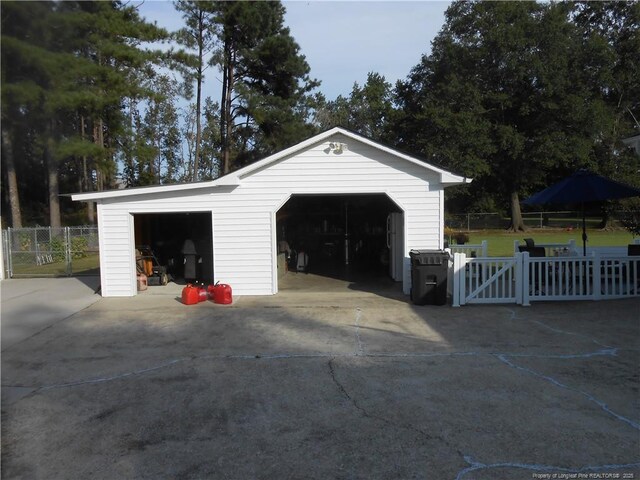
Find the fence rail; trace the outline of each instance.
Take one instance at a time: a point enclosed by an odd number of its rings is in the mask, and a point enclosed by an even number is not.
[[[451,245],[448,247],[451,253],[451,254],[458,253],[464,253],[469,256],[474,257],[488,257],[488,243],[485,239],[479,244],[459,244]]]
[[[10,228],[2,231],[2,247],[4,259],[3,270],[8,278],[23,277],[47,277],[79,275],[97,275],[99,271],[99,260],[98,229],[94,226],[80,226],[59,228],[45,227],[22,228],[18,229]]]

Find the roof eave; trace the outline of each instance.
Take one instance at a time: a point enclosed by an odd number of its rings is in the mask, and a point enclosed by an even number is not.
[[[455,175],[448,173],[441,173],[441,182],[445,188],[450,186],[466,184],[470,184],[474,179]]]
[[[72,201],[96,201],[113,198],[121,198],[131,196],[136,196],[146,194],[150,194],[199,189],[215,188],[225,186],[239,186],[240,182],[236,175],[229,175],[220,178],[214,181],[196,184],[164,185],[159,186],[105,191],[99,192],[87,192],[71,194]]]

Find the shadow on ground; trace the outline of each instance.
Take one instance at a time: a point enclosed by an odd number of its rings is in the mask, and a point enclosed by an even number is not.
[[[353,291],[318,294],[292,291],[273,297],[243,297],[230,307],[204,303],[189,307],[178,304],[172,295],[145,295],[124,299],[105,299],[2,352],[2,474],[4,478],[381,478],[463,478],[467,479],[532,478],[532,473],[591,472],[640,474],[638,381],[638,301],[537,305],[527,308],[487,307],[414,307],[404,299]]]

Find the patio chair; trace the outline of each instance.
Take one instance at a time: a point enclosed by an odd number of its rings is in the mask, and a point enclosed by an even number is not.
[[[540,270],[539,265],[531,263],[529,266],[529,282],[532,292],[540,292],[546,281],[546,276],[545,272]],[[546,251],[544,247],[538,247],[526,245],[527,246],[519,246],[518,248],[520,252],[527,252],[531,258],[537,257],[539,258],[546,257]],[[533,239],[524,239],[526,243],[529,240],[533,243]]]
[[[546,252],[544,247],[538,247],[532,246],[534,247],[526,246],[518,246],[519,252],[528,252],[530,257],[546,257]]]

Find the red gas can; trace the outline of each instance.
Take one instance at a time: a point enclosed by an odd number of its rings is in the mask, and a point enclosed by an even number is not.
[[[216,287],[216,285],[212,284],[211,284],[207,286],[207,290],[209,298],[209,299],[213,301],[214,299],[214,290]]]
[[[232,304],[232,289],[230,285],[224,284],[217,284],[212,287],[213,293],[213,301],[218,304]]]
[[[199,303],[199,289],[191,284],[189,284],[183,288],[182,293],[182,300],[183,304],[187,305],[191,305]]]
[[[201,302],[205,301],[209,299],[209,295],[206,287],[202,286],[201,287],[197,287],[198,290],[199,302]]]

